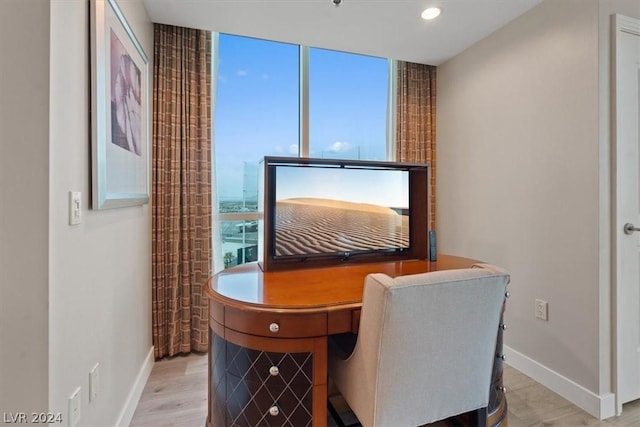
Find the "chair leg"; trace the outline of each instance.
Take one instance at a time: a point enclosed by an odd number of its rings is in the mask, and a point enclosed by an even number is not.
[[[487,427],[487,416],[488,414],[487,407],[483,407],[476,410],[470,413],[470,426],[483,427]]]
[[[338,396],[342,400],[342,396],[338,394],[338,395],[329,396],[327,400],[327,405],[329,412],[331,416],[334,420],[338,427],[362,427],[359,421],[351,409],[347,407],[344,412],[339,412],[334,405],[332,398]],[[338,401],[337,407],[345,406],[346,403],[341,405]]]
[[[327,403],[329,412],[335,422],[338,426],[339,427],[346,427],[341,418],[339,414],[334,407],[330,399],[327,399]]]

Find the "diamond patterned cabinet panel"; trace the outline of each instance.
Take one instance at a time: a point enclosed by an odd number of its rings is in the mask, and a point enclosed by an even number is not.
[[[310,426],[312,422],[313,392],[313,352],[284,353],[258,350],[244,347],[225,340],[212,332],[213,344],[211,358],[212,375],[211,388],[212,395],[210,400],[211,426]]]
[[[209,407],[210,426],[222,426],[226,424],[225,404],[226,400],[226,393],[225,368],[226,364],[225,353],[226,341],[217,335],[210,329],[210,339],[209,364],[210,370],[209,393],[210,409]]]

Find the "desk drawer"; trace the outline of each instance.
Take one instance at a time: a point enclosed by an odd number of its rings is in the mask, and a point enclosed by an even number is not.
[[[227,425],[251,427],[255,426],[276,427],[303,427],[312,425],[313,397],[314,388],[310,383],[306,384],[283,386],[268,386],[263,383],[250,381],[227,374],[226,378],[227,386],[226,406],[228,410],[227,415]]]
[[[288,314],[261,312],[254,312],[242,310],[230,307],[225,307],[225,326],[236,331],[259,336],[279,338],[295,338],[323,336],[327,334],[327,319],[326,314],[322,313],[300,314]]]
[[[227,342],[226,359],[228,361],[227,372],[231,375],[242,378],[246,381],[259,382],[271,387],[282,387],[286,385],[300,384],[313,385],[313,353],[308,352],[294,353],[284,353],[255,350]]]

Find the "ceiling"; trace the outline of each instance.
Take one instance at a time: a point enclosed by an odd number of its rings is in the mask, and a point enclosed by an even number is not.
[[[342,0],[341,6],[334,6],[333,0],[143,0],[153,22],[247,36],[414,62],[435,65],[439,65],[472,45],[541,2],[541,0]],[[439,6],[442,10],[442,15],[433,21],[424,21],[420,16],[421,12],[429,6]]]

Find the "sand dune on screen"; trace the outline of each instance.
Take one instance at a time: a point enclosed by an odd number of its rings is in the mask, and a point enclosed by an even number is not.
[[[306,198],[277,200],[276,207],[276,256],[298,255],[385,249],[399,247],[408,247],[409,242],[408,229],[408,216],[399,214],[391,208],[371,204],[355,203],[328,199]]]

